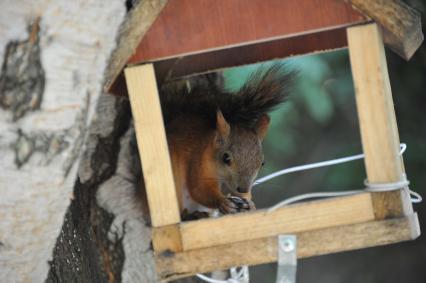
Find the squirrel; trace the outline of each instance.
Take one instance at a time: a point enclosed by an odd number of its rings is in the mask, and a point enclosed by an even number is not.
[[[178,89],[165,87],[160,90],[160,97],[166,133],[181,214],[185,214],[192,209],[194,213],[217,209],[223,214],[229,214],[256,209],[251,199],[251,189],[258,173],[264,162],[264,158],[262,150],[262,142],[267,132],[270,121],[268,112],[286,100],[293,73],[286,70],[282,64],[275,64],[269,67],[262,67],[251,74],[246,82],[238,91],[233,93],[216,86],[197,85],[189,89],[185,87]]]

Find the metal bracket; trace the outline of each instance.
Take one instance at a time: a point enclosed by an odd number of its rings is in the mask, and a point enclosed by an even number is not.
[[[278,263],[277,276],[276,283],[296,283],[297,258],[297,239],[295,235],[278,235]]]

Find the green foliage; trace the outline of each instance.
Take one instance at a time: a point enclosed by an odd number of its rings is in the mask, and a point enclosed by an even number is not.
[[[333,52],[293,58],[286,60],[292,67],[300,71],[291,99],[271,114],[272,122],[269,132],[264,142],[266,165],[260,175],[265,175],[283,168],[355,154],[362,152],[349,60],[347,49]],[[426,124],[425,120],[426,106],[426,49],[424,44],[410,61],[406,62],[391,52],[386,53],[401,142],[407,143],[408,148],[404,156],[405,166],[412,189],[426,197],[426,179],[424,175],[426,168]],[[260,208],[272,205],[288,197],[314,191],[350,190],[363,188],[363,181],[366,177],[363,161],[357,161],[351,163],[286,175],[261,185],[253,190],[255,203]],[[335,274],[333,282],[359,282],[351,280],[353,270],[362,270],[362,274],[370,274],[370,279],[363,282],[379,282],[373,278],[380,278],[389,271],[387,266],[398,258],[403,258],[404,264],[394,266],[399,275],[395,280],[403,278],[420,278],[416,281],[410,280],[405,282],[424,282],[425,274],[422,264],[426,257],[424,250],[425,237],[415,242],[393,248],[374,249],[380,254],[377,258],[386,262],[381,269],[362,268],[372,253],[357,252],[357,256],[352,253],[346,263],[351,262],[353,267],[351,271],[335,257],[329,256],[329,271],[315,269],[319,279],[326,272]],[[242,85],[250,72],[259,66],[253,65],[246,68],[236,68],[225,71],[226,85],[235,89]],[[407,4],[424,13],[426,8],[424,0],[406,0]],[[414,205],[420,216],[421,226],[425,226],[425,205]],[[311,262],[319,266],[325,259],[321,257]],[[425,28],[425,16],[421,19]]]
[[[294,63],[300,71],[301,77],[296,89],[299,95],[294,97],[306,106],[308,114],[316,121],[325,125],[332,117],[334,108],[333,102],[324,86],[323,81],[324,83],[326,77],[330,75],[330,69],[326,62],[320,56],[305,56],[294,59]]]
[[[349,60],[347,49],[334,52],[296,57],[285,61],[287,67],[297,70],[299,74],[293,86],[293,92],[288,102],[271,113],[272,121],[269,132],[264,142],[266,165],[260,175],[265,175],[283,168],[355,154],[362,152]],[[425,81],[423,76],[426,72],[425,64],[418,60],[410,64],[399,59],[393,54],[389,54],[389,69],[400,130],[401,140],[407,142],[409,146],[405,159],[412,184],[424,184],[421,168],[426,168],[426,123],[416,123],[424,120],[426,101],[424,97]],[[363,161],[288,175],[271,181],[254,190],[254,196],[259,207],[271,205],[280,199],[310,191],[332,190],[361,189],[366,176]],[[237,90],[260,64],[224,70],[225,86],[230,89]],[[423,49],[418,56],[426,56]]]
[[[301,164],[329,159],[359,153],[361,149],[355,108],[353,88],[349,65],[348,54],[346,50],[336,52],[291,58],[285,62],[287,67],[297,70],[299,74],[293,86],[294,90],[288,102],[271,113],[272,121],[268,135],[264,142],[266,165],[260,175],[265,175],[281,169]],[[263,185],[254,191],[256,201],[259,206],[271,205],[279,199],[309,191],[315,191],[335,189],[348,189],[361,188],[365,175],[362,162],[352,164],[337,166],[290,175],[278,178]],[[224,71],[225,87],[234,90],[238,90],[253,71],[260,67],[260,63],[248,66],[231,69]]]

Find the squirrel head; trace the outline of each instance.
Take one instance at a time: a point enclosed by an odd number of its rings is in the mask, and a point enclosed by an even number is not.
[[[234,195],[240,196],[249,193],[257,175],[264,162],[264,158],[262,148],[262,142],[267,132],[270,120],[268,114],[263,114],[254,124],[253,128],[247,128],[239,126],[231,126],[226,120],[219,109],[216,115],[216,126],[214,142],[214,161],[216,164],[218,178],[221,182],[222,189],[225,193],[229,192]]]

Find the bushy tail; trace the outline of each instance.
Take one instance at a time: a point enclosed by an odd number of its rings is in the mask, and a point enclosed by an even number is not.
[[[262,66],[256,71],[251,74],[246,82],[234,96],[233,103],[222,105],[221,108],[224,114],[225,118],[230,117],[229,122],[239,124],[249,125],[256,121],[261,116],[272,110],[287,99],[292,89],[292,83],[296,74],[295,71],[290,71],[289,68],[282,64],[274,64],[273,66],[267,67]]]
[[[161,98],[164,116],[166,123],[178,115],[191,113],[203,117],[211,122],[212,126],[215,126],[216,116],[216,111],[220,108],[226,120],[231,124],[247,127],[252,127],[259,117],[265,114],[286,100],[292,88],[292,83],[296,74],[296,71],[290,71],[288,67],[282,64],[275,64],[268,67],[263,66],[251,74],[246,82],[238,92],[234,93],[209,85],[191,87],[189,91],[187,87],[178,91],[169,89],[161,92]]]

